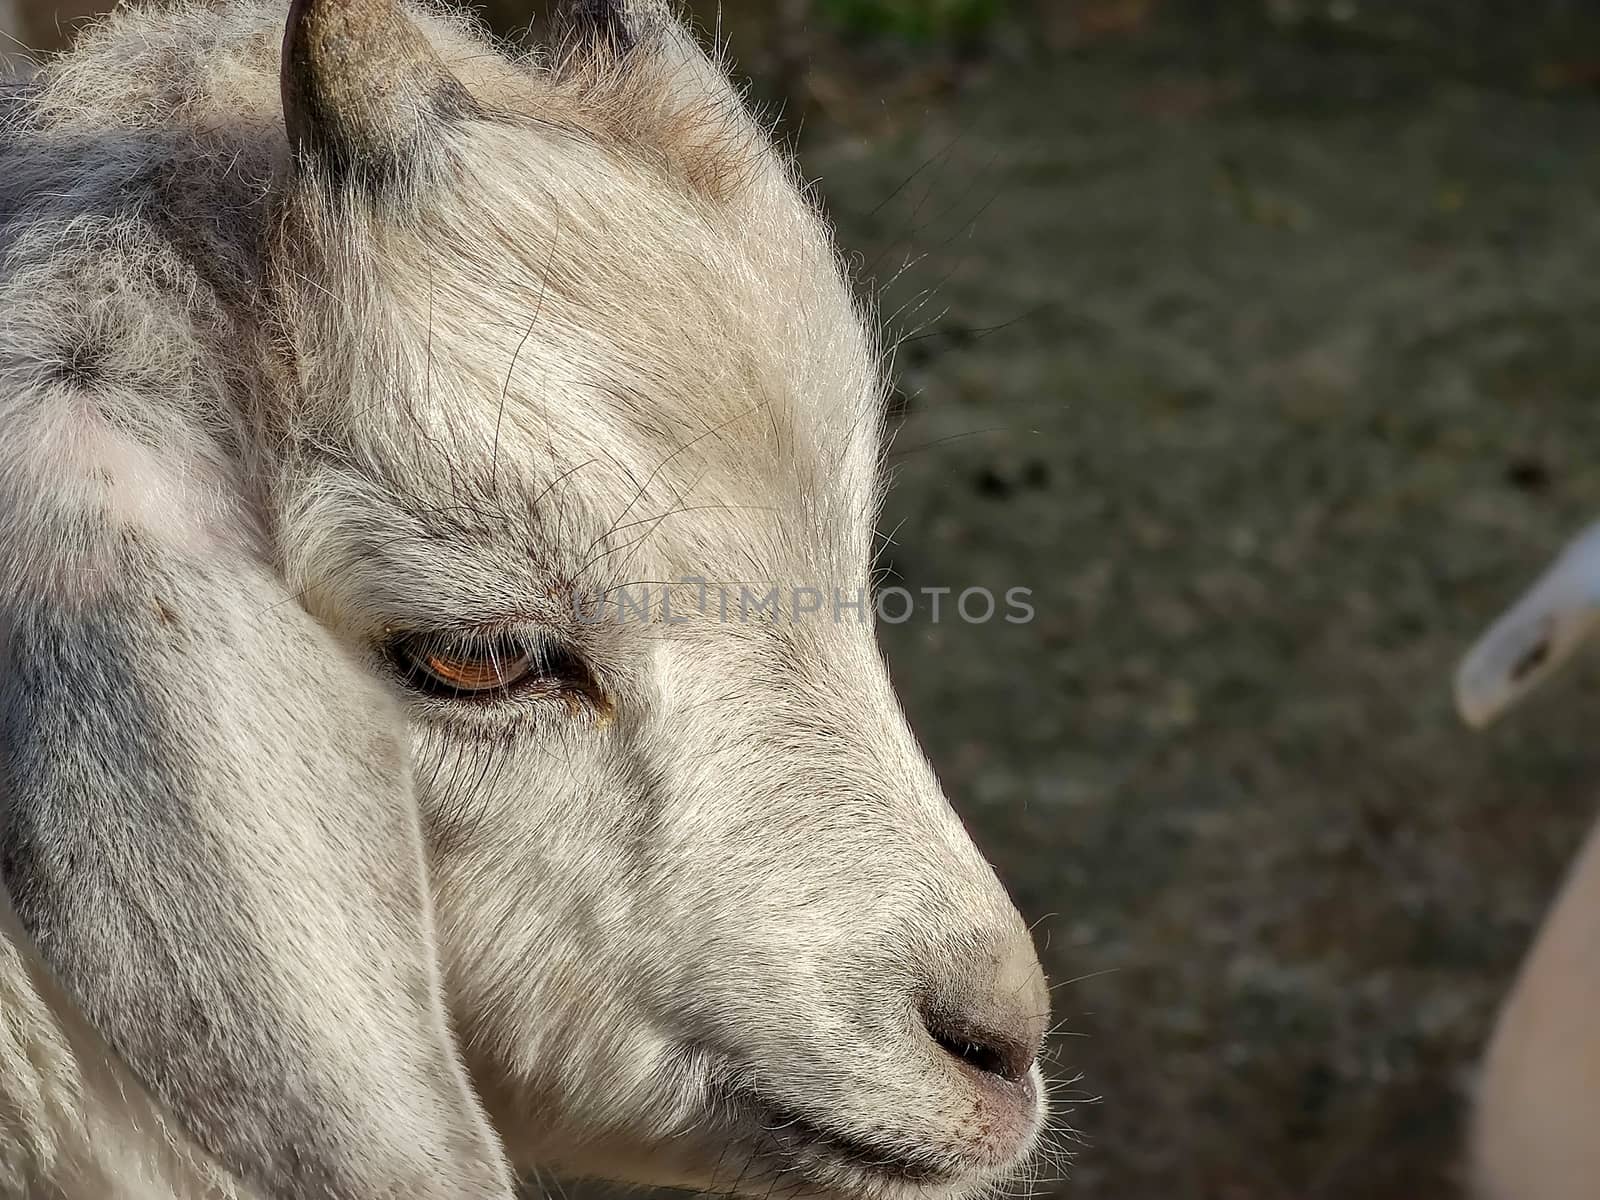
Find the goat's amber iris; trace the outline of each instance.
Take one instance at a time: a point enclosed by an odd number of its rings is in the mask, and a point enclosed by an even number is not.
[[[511,648],[490,645],[475,653],[443,649],[424,654],[416,660],[416,665],[432,677],[435,682],[457,692],[470,693],[509,689],[527,678],[535,668],[535,659],[532,651],[524,650],[508,654],[500,652]]]
[[[470,632],[466,633],[425,633],[402,635],[389,642],[386,653],[406,684],[419,692],[443,700],[481,700],[526,695],[565,699],[571,707],[587,706],[603,716],[609,716],[611,704],[580,654],[556,641],[536,636]]]
[[[473,698],[490,694],[508,694],[547,672],[552,652],[537,639],[474,632],[470,633],[429,633],[405,635],[391,641],[386,651],[406,682],[419,691],[443,698]]]

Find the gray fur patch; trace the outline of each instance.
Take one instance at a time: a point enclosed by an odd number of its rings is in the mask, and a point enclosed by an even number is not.
[[[250,1178],[277,1180],[276,1195],[353,1195],[354,1181],[342,1176],[337,1148],[324,1137],[329,1098],[296,1065],[301,1039],[256,980],[273,977],[234,863],[214,832],[216,775],[199,764],[206,753],[182,714],[193,706],[189,683],[206,692],[218,663],[243,666],[249,661],[228,630],[209,618],[201,598],[157,577],[140,579],[142,563],[131,563],[128,584],[80,614],[40,599],[13,610],[5,653],[7,685],[0,697],[0,765],[9,802],[0,831],[0,870],[20,919],[63,984],[114,1048],[208,1147]],[[182,622],[162,616],[167,605],[183,609]]]

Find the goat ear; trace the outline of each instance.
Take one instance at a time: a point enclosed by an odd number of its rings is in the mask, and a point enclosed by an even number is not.
[[[1455,678],[1456,705],[1464,720],[1476,727],[1488,724],[1556,671],[1600,624],[1600,524],[1595,524],[1570,543],[1552,566],[1496,621],[1463,658]]]
[[[362,1200],[379,1196],[511,1200],[503,1156],[467,1083],[443,1016],[419,828],[401,721],[392,699],[348,650],[304,611],[245,535],[218,529],[223,489],[197,495],[192,476],[108,427],[75,443],[76,468],[0,473],[0,511],[8,512],[0,572],[0,882],[46,968],[111,1051],[200,1147],[263,1197]],[[61,459],[47,447],[29,447],[32,462]]]
[[[354,176],[371,183],[404,179],[425,163],[446,128],[478,111],[471,95],[446,67],[421,29],[408,18],[398,0],[294,0],[288,17],[281,58],[281,84],[286,131],[298,161],[319,163],[334,180]]]

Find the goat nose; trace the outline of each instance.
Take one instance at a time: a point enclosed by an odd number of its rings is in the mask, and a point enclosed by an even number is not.
[[[988,942],[980,951],[963,953],[923,997],[918,1011],[928,1035],[946,1054],[975,1071],[1015,1084],[1025,1079],[1039,1052],[1048,1018],[1048,989],[1028,935],[1019,929],[1015,934]]]

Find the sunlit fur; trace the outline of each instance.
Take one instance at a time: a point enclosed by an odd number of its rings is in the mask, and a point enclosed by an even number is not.
[[[391,720],[408,745],[433,910],[423,915],[456,1056],[473,1083],[448,1125],[394,1129],[394,1143],[438,1147],[437,1194],[449,1194],[450,1146],[474,1145],[483,1110],[511,1167],[738,1191],[892,1198],[958,1196],[1010,1176],[1029,1153],[1044,1101],[1023,1112],[929,1040],[918,1005],[975,1011],[1038,1042],[1047,1005],[1022,922],[953,813],[903,720],[867,622],[831,602],[868,589],[882,435],[879,354],[819,215],[717,67],[661,9],[639,6],[640,48],[622,57],[574,37],[542,58],[517,60],[450,17],[412,14],[481,107],[480,119],[428,129],[414,168],[377,193],[309,158],[291,163],[277,81],[284,9],[249,3],[120,12],[8,101],[0,173],[0,509],[0,628],[25,597],[93,610],[109,540],[59,546],[61,514],[126,532],[178,563],[218,556],[265,565],[338,652],[280,656],[297,685],[323,688],[358,673],[399,703],[352,701],[367,729]],[[139,1087],[71,1016],[14,920],[0,934],[0,1195],[255,1195],[186,1141],[186,1113],[159,1118]],[[561,641],[584,656],[605,703],[522,694],[469,705],[407,694],[384,653],[397,632],[499,628]],[[733,614],[699,613],[689,584],[650,622],[583,624],[573,600],[691,577],[730,588]],[[817,588],[830,598],[822,617],[739,620],[738,589]],[[308,850],[306,896],[340,866]],[[365,1178],[383,1179],[376,1148],[353,1146]],[[365,1066],[373,1047],[353,1038],[342,1052]],[[337,1089],[341,1058],[315,1065]],[[471,1196],[501,1194],[481,1170]]]

